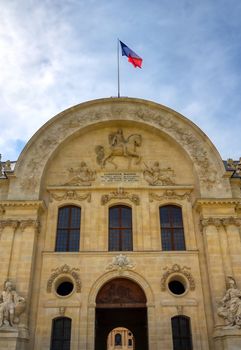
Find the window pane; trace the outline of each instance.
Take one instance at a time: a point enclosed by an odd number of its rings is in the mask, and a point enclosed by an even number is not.
[[[109,227],[111,228],[118,227],[120,226],[119,219],[119,208],[117,207],[113,207],[115,208],[110,208],[109,211]]]
[[[79,251],[79,230],[72,230],[69,234],[69,251]]]
[[[59,209],[58,224],[58,228],[65,228],[69,226],[69,216],[70,212],[69,207],[64,207],[66,208],[61,208]]]
[[[165,206],[167,207],[161,207],[160,210],[160,215],[161,227],[170,227],[169,209],[169,206]]]
[[[122,230],[121,234],[122,236],[121,243],[122,241],[122,249],[120,249],[124,251],[128,251],[132,250],[132,234],[131,230],[125,229],[127,230]]]
[[[182,316],[177,316],[172,318],[171,323],[172,321],[172,329],[173,345],[173,349],[176,350],[192,350],[192,339],[190,327],[190,321],[188,317]]]
[[[57,251],[66,251],[67,245],[68,235],[68,231],[66,230],[58,230],[57,233],[56,250]]]
[[[70,227],[73,228],[79,228],[80,226],[80,208],[76,207],[72,207],[71,210],[71,218]]]
[[[131,208],[122,208],[121,213],[122,211],[121,220],[121,227],[130,228],[131,228],[132,224],[132,213]]]
[[[173,235],[174,233],[174,249],[177,250],[185,250],[185,248],[184,233],[182,229],[175,229]]]
[[[162,249],[165,250],[172,250],[172,244],[171,235],[171,231],[168,229],[162,229],[162,237],[161,235],[162,241]]]
[[[171,213],[172,222],[174,227],[178,227],[181,226],[182,228],[182,213],[181,208],[177,207],[173,207],[175,206],[171,207],[171,211],[172,215]]]
[[[119,230],[116,230],[112,229],[114,230],[109,230],[109,250],[112,251],[116,251],[120,250],[120,237]]]

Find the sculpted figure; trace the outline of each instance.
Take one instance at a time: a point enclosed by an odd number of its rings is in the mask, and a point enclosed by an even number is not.
[[[225,295],[221,301],[220,306],[218,309],[218,315],[223,318],[228,322],[228,327],[231,327],[236,326],[237,328],[241,328],[241,292],[237,287],[235,280],[230,275],[228,278],[228,284],[227,282],[228,287],[227,291]]]
[[[174,176],[174,172],[173,171],[170,167],[165,169],[161,169],[159,163],[160,162],[155,161],[152,167],[148,167],[145,163],[146,168],[143,173],[143,175],[145,179],[149,184],[153,186],[158,185],[173,185],[174,183],[171,178],[172,177]]]
[[[94,181],[96,177],[96,173],[94,171],[90,170],[86,163],[83,161],[82,161],[77,169],[70,168],[69,170],[71,177],[70,181],[67,182],[66,185],[81,185],[90,186],[92,181]]]
[[[0,328],[4,325],[8,325],[12,326],[19,321],[18,316],[24,311],[25,305],[25,300],[24,298],[19,296],[10,281],[6,281],[4,285],[4,289],[0,295]]]
[[[141,146],[142,140],[141,135],[137,134],[132,134],[126,138],[124,137],[122,128],[118,130],[109,134],[108,139],[109,143],[109,147],[107,148],[101,145],[95,146],[95,151],[97,156],[96,160],[99,165],[103,168],[105,168],[107,162],[113,165],[116,170],[119,166],[114,161],[116,157],[123,157],[128,159],[128,167],[130,167],[132,159],[134,159],[136,164],[140,164],[141,156],[137,153],[137,148]]]

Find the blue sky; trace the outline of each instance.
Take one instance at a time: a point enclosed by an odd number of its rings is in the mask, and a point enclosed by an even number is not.
[[[3,160],[16,160],[28,139],[48,120],[56,114],[69,107],[87,100],[117,95],[117,57],[116,50],[118,37],[143,59],[143,69],[136,69],[123,57],[120,62],[121,76],[121,95],[148,99],[165,105],[181,113],[194,122],[207,134],[224,159],[231,158],[238,159],[241,155],[241,1],[237,0],[118,0],[20,0],[0,0],[0,107],[0,152]]]

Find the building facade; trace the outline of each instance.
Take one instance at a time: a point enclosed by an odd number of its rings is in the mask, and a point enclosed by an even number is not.
[[[241,163],[230,159],[224,163],[208,137],[192,122],[171,109],[149,101],[130,98],[109,98],[82,103],[59,114],[46,123],[29,141],[15,164],[9,161],[0,162],[0,252],[1,260],[0,289],[0,349],[23,350],[107,350],[107,339],[112,337],[112,344],[118,348],[123,327],[130,336],[129,349],[140,350],[233,350],[241,348]]]

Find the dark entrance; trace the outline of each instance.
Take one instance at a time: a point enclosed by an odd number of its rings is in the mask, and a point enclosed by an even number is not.
[[[122,278],[116,278],[105,284],[100,290],[96,299],[96,318],[95,341],[95,350],[107,350],[107,338],[110,331],[117,327],[124,327],[128,329],[133,333],[135,340],[135,348],[139,350],[148,350],[147,318],[146,297],[142,289],[134,282],[130,280]]]

